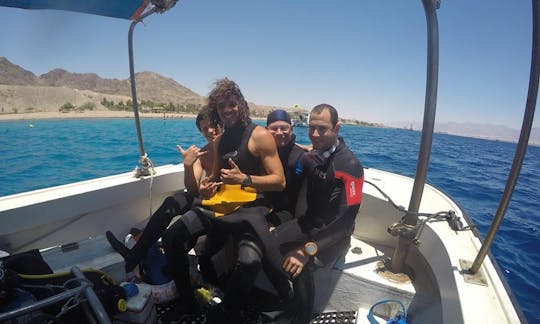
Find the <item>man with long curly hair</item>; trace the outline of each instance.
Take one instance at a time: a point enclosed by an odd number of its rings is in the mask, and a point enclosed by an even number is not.
[[[216,213],[210,214],[199,208],[193,209],[181,216],[179,220],[168,229],[163,236],[163,244],[169,268],[181,298],[185,305],[194,305],[193,290],[190,283],[187,254],[198,237],[208,234],[207,253],[211,254],[213,247],[220,248],[224,240],[231,234],[238,244],[237,266],[230,279],[234,282],[239,282],[246,276],[256,276],[262,266],[258,263],[252,263],[251,253],[258,253],[258,248],[247,245],[242,247],[241,243],[254,240],[243,240],[246,236],[255,238],[268,232],[266,217],[272,208],[262,197],[262,191],[282,191],[285,187],[285,177],[274,138],[268,130],[253,123],[249,117],[249,107],[236,83],[226,78],[217,81],[208,98],[209,117],[222,127],[223,133],[215,142],[215,157],[211,174],[200,182],[200,194],[204,199],[202,204]],[[238,320],[240,306],[239,301],[250,292],[251,287],[240,285],[231,285],[225,292],[223,307],[227,310],[224,315],[232,322]],[[238,202],[225,200],[222,204],[216,197],[233,197],[237,194],[243,197],[253,195],[253,200]],[[192,311],[192,307],[185,307],[184,312]],[[212,202],[211,208],[204,202]],[[232,210],[226,210],[232,206]]]

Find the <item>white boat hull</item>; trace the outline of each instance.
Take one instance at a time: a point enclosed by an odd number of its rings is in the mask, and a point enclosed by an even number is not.
[[[459,260],[473,261],[482,242],[473,231],[452,231],[446,221],[428,223],[420,237],[420,244],[409,251],[407,264],[412,270],[413,283],[396,283],[388,280],[377,273],[377,262],[391,258],[398,238],[388,235],[387,228],[403,216],[372,185],[365,183],[363,201],[358,215],[350,249],[343,261],[317,274],[317,310],[358,311],[358,323],[367,322],[366,315],[370,306],[379,300],[391,298],[400,300],[407,306],[410,320],[415,323],[520,323],[520,317],[505,287],[504,279],[488,257],[481,268],[487,285],[482,285],[466,282]],[[107,229],[124,236],[133,225],[143,227],[148,218],[160,205],[164,198],[178,190],[183,182],[183,165],[166,165],[156,168],[156,176],[139,179],[128,173],[8,196],[0,198],[0,250],[15,253],[35,248],[43,248],[75,242],[85,238],[103,235]],[[411,178],[373,169],[365,169],[365,178],[379,187],[398,205],[407,206],[410,198],[413,182]],[[468,225],[461,209],[447,196],[432,186],[426,185],[419,212],[430,213],[453,210]],[[113,250],[104,248],[102,255],[110,255]],[[56,269],[66,266],[59,262]],[[122,258],[112,259],[117,264]]]

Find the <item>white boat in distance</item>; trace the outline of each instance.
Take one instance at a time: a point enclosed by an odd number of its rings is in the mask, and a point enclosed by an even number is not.
[[[305,111],[294,111],[290,112],[292,126],[295,127],[308,127],[309,123],[309,113]]]
[[[526,322],[503,276],[488,251],[503,216],[520,170],[529,135],[536,102],[540,61],[538,50],[540,1],[533,1],[535,25],[531,82],[520,140],[506,189],[494,221],[484,242],[461,207],[440,190],[425,183],[433,132],[437,87],[438,49],[436,8],[439,1],[423,0],[428,24],[428,77],[423,132],[415,179],[366,167],[362,202],[348,252],[340,262],[317,271],[318,282],[315,311],[325,314],[330,312],[352,314],[347,323],[369,323],[367,316],[372,305],[382,300],[398,300],[405,306],[408,323],[522,323]],[[107,229],[124,236],[131,226],[144,226],[150,210],[156,210],[164,198],[182,189],[177,186],[183,179],[183,165],[163,165],[155,168],[155,174],[151,173],[143,146],[139,124],[133,62],[130,54],[133,100],[142,163],[136,173],[127,173],[7,196],[0,198],[0,249],[14,254],[31,249],[41,249],[45,259],[54,271],[63,271],[72,267],[102,269],[118,280],[124,279],[122,260],[108,245],[102,235]],[[131,53],[132,33],[136,24],[152,13],[166,11],[176,2],[154,1],[148,9],[141,0],[133,2],[131,8],[112,13],[107,1],[92,8],[92,13],[133,19],[129,40]],[[92,307],[94,320],[105,323],[111,321],[89,291],[86,298]],[[64,1],[54,9],[89,11],[83,5]],[[377,319],[384,321],[395,314],[395,306],[376,310]],[[0,313],[0,322],[23,314],[25,309]],[[33,1],[0,1],[0,5],[26,7]],[[30,8],[43,8],[43,3],[38,0],[36,6]]]

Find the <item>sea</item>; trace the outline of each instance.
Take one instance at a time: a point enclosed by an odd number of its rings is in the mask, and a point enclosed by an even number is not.
[[[27,191],[131,171],[138,165],[139,153],[134,119],[69,119],[65,120],[28,120],[0,122],[0,164],[3,170],[0,174],[0,197]],[[461,205],[478,227],[480,234],[485,235],[499,205],[516,149],[516,144],[512,143],[462,137],[444,134],[435,134],[432,147],[431,162],[426,181],[445,192]],[[495,257],[525,315],[530,323],[540,323],[540,255],[538,251],[540,244],[540,147],[530,146],[527,151],[518,183],[491,251]],[[402,129],[378,128],[342,125],[340,133],[365,167],[371,167],[414,177],[421,136],[420,132]],[[181,163],[181,157],[176,148],[177,143],[186,148],[192,145],[202,146],[205,142],[197,130],[192,119],[142,119],[141,126],[144,143],[144,149],[155,166]],[[306,128],[296,128],[297,142],[309,144]]]

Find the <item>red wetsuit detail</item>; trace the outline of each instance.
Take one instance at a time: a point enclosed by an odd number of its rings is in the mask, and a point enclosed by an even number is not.
[[[352,206],[361,204],[362,196],[362,191],[364,179],[363,174],[361,178],[357,178],[347,173],[340,171],[335,170],[335,178],[341,179],[343,182],[346,196],[347,206]]]

